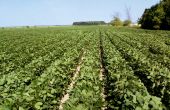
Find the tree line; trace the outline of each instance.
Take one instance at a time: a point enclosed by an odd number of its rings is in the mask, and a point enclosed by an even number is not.
[[[87,21],[83,22],[74,22],[73,25],[103,25],[107,24],[103,21]]]

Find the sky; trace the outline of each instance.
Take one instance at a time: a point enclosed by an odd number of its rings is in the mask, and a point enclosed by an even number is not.
[[[118,14],[119,12],[119,17],[124,21],[127,17],[126,10],[126,6],[130,11],[131,18],[133,22],[137,22],[138,18],[140,18],[146,8],[148,8],[155,4],[159,2],[161,0],[0,0],[0,26],[25,26],[30,25],[28,26],[41,25],[71,25],[73,22],[78,21],[103,21],[108,22],[112,20],[114,15]]]

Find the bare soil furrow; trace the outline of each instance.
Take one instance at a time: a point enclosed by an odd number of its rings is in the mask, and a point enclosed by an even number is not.
[[[78,65],[77,65],[75,73],[73,75],[71,82],[68,86],[68,88],[66,92],[62,98],[61,99],[59,107],[59,110],[63,110],[63,104],[69,99],[71,90],[73,89],[76,82],[76,80],[79,75],[81,67],[82,62],[83,64],[83,60],[85,53],[84,48],[83,51],[81,55],[80,54],[80,59]]]
[[[104,59],[104,52],[103,47],[102,40],[101,36],[102,37],[100,32],[100,36],[99,40],[100,38],[99,45],[99,49],[100,63],[100,74],[99,75],[101,82],[104,82],[105,80],[106,71]],[[101,91],[102,102],[103,101],[104,103],[106,98],[105,91],[105,85],[103,85],[103,87]],[[105,102],[101,109],[104,110],[107,108],[105,104]]]

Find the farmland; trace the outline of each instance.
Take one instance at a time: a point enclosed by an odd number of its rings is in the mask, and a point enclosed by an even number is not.
[[[150,109],[157,110],[170,109],[170,31],[158,31],[127,28],[115,28],[107,26],[77,26],[73,27],[53,27],[20,28],[10,28],[0,29],[0,110],[18,110],[47,109],[54,110],[58,109],[71,110],[92,110],[129,109],[146,110]]]

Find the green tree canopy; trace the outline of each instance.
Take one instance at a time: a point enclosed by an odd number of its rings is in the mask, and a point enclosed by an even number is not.
[[[149,9],[145,9],[144,13],[140,19],[139,22],[140,23],[142,28],[147,29],[163,29],[170,30],[170,0],[164,0],[159,3],[153,6]]]
[[[119,17],[114,17],[114,18],[111,22],[110,24],[113,26],[122,26],[123,24]]]
[[[130,26],[132,22],[129,18],[127,21],[126,19],[123,23],[123,26]]]

